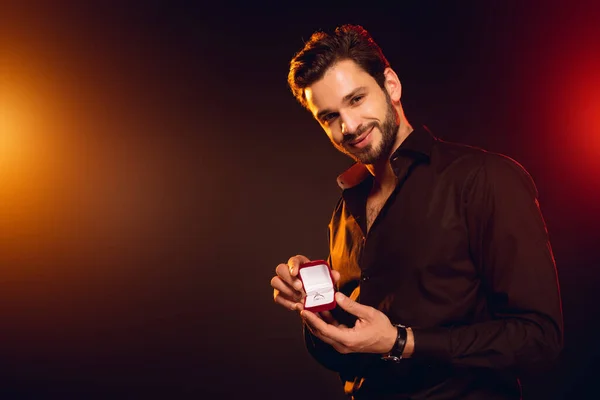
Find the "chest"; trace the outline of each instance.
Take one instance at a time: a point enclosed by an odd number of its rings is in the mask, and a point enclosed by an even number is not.
[[[367,198],[366,207],[366,221],[367,231],[370,231],[373,224],[389,197],[392,191],[383,192],[376,195],[372,195]]]
[[[476,273],[470,258],[468,234],[459,193],[451,187],[429,189],[417,188],[411,189],[409,181],[407,187],[400,191],[387,196],[369,198],[364,209],[367,231],[361,228],[360,215],[353,214],[349,208],[342,207],[330,227],[331,231],[330,252],[332,264],[342,275],[341,283],[358,280],[361,287],[361,300],[368,304],[379,304],[388,293],[395,293],[409,301],[426,291],[429,297],[460,298],[465,290],[469,290]]]

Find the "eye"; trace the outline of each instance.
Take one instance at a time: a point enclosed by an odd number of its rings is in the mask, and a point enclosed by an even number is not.
[[[322,121],[326,123],[328,123],[334,120],[338,115],[337,113],[329,113],[322,117]]]
[[[366,96],[362,95],[358,95],[352,98],[350,103],[353,105],[357,104]]]

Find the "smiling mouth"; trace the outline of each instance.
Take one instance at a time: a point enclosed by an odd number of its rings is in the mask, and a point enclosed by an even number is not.
[[[365,132],[356,139],[348,144],[352,145],[350,146],[355,146],[359,144],[369,136],[372,131],[374,127],[372,127],[367,131]]]

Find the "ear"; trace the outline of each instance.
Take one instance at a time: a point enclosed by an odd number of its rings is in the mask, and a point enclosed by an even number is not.
[[[388,67],[384,72],[385,81],[384,82],[385,88],[389,95],[391,100],[395,103],[400,101],[401,97],[402,88],[401,83],[395,71]]]

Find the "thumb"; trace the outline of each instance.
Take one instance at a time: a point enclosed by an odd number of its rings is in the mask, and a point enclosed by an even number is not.
[[[289,271],[291,276],[294,277],[298,275],[298,270],[301,264],[306,263],[310,261],[306,256],[302,255],[298,255],[291,257],[288,261],[288,265]]]
[[[336,302],[342,309],[357,317],[361,319],[369,319],[372,313],[373,308],[368,306],[363,305],[351,299],[340,292],[337,292],[335,295]]]
[[[335,284],[337,284],[339,281],[341,276],[339,272],[335,270],[331,270],[331,273],[333,277],[334,283]]]

